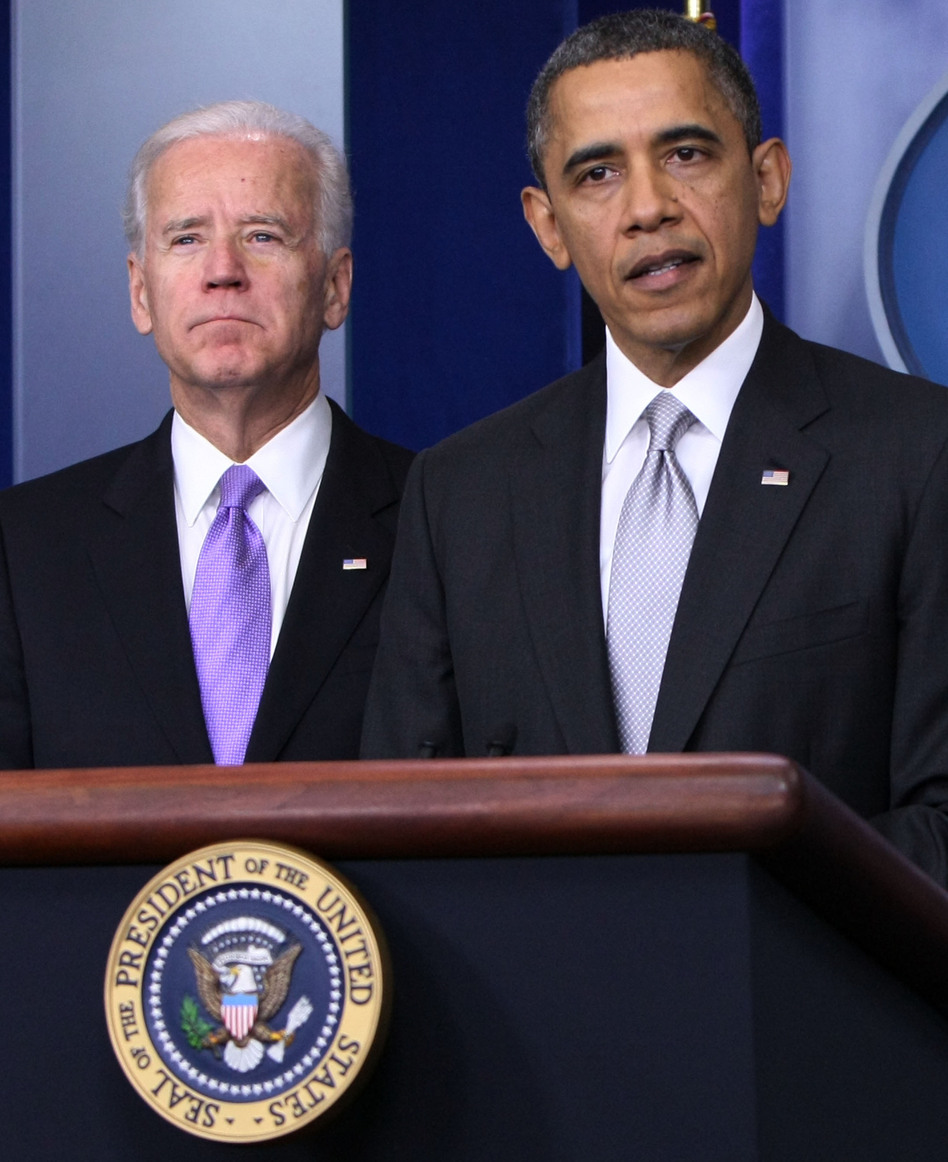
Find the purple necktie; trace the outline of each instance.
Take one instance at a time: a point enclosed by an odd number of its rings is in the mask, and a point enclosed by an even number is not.
[[[269,666],[271,630],[270,583],[266,548],[259,530],[245,510],[265,486],[247,465],[233,465],[220,478],[220,505],[202,546],[196,570],[189,616],[192,643],[206,725],[216,764],[235,765],[243,762]]]

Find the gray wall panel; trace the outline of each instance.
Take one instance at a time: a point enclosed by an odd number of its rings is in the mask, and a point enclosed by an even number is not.
[[[162,0],[152,5],[106,0],[14,0],[14,479],[29,478],[129,441],[151,431],[168,406],[167,374],[149,339],[139,336],[130,322],[120,212],[127,166],[141,141],[165,120],[194,105],[230,98],[259,98],[301,113],[342,143],[344,134],[343,0]],[[324,383],[332,396],[345,400],[345,337],[338,331],[324,340]]]

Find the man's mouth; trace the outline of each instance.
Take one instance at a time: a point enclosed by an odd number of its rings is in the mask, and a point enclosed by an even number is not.
[[[678,254],[658,256],[656,258],[643,260],[634,266],[626,278],[630,280],[660,276],[688,264],[698,261],[697,256],[685,253],[676,253]]]
[[[241,316],[222,314],[207,316],[202,316],[198,318],[191,324],[192,328],[213,324],[224,324],[233,323],[252,324],[252,320]]]

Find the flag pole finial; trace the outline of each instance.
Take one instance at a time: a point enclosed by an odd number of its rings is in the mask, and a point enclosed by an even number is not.
[[[703,25],[712,31],[716,31],[717,25],[716,19],[704,0],[686,0],[684,15],[690,20]]]

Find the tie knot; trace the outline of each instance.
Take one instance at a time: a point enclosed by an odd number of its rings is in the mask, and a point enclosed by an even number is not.
[[[244,464],[230,466],[220,478],[221,497],[219,508],[240,508],[245,510],[252,500],[264,490],[264,485],[254,471]]]
[[[644,415],[650,431],[650,439],[649,450],[673,450],[682,434],[696,421],[692,413],[671,391],[663,390],[651,402],[645,410]]]

